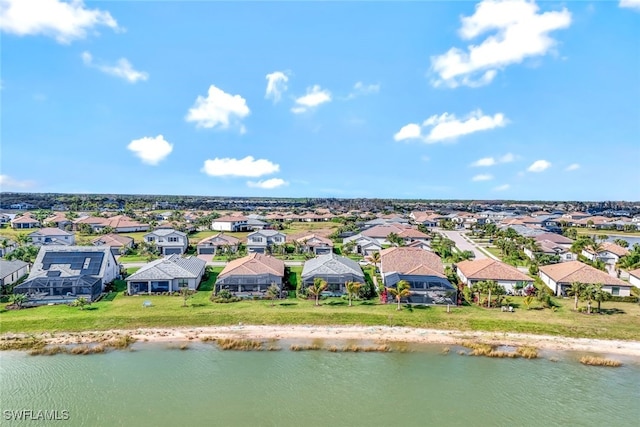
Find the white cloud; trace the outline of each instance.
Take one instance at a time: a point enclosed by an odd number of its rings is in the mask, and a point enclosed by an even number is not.
[[[454,88],[461,85],[475,87],[489,84],[495,77],[498,71],[512,64],[520,63],[527,58],[545,55],[555,47],[556,41],[549,36],[550,32],[569,27],[571,23],[571,14],[565,7],[560,11],[550,11],[538,14],[539,8],[534,1],[520,0],[484,0],[476,5],[475,13],[471,16],[461,18],[462,25],[458,33],[463,40],[472,40],[483,34],[491,33],[481,42],[468,45],[466,50],[453,47],[444,54],[431,58],[431,71],[438,76],[431,82],[435,86],[443,85]]]
[[[202,171],[208,175],[213,176],[257,177],[274,173],[279,172],[280,166],[265,159],[255,159],[251,155],[242,159],[226,158],[218,158],[205,160]]]
[[[505,126],[508,122],[503,113],[498,113],[492,116],[484,115],[480,109],[472,112],[463,119],[457,119],[454,114],[444,113],[441,116],[433,115],[423,122],[422,127],[431,128],[427,135],[423,135],[421,127],[417,124],[412,123],[404,126],[394,136],[394,140],[399,141],[406,139],[421,139],[427,143],[433,143],[458,137],[476,132]]]
[[[97,9],[87,9],[81,0],[75,0],[71,2],[63,2],[59,0],[0,0],[0,30],[20,36],[35,35],[41,34],[55,38],[60,43],[66,44],[76,39],[85,38],[88,32],[99,26],[105,26],[118,31],[118,25],[115,19],[108,12]]]
[[[479,175],[475,175],[472,179],[472,181],[476,182],[479,181],[488,181],[493,179],[493,176],[490,174],[477,174]]]
[[[510,185],[508,184],[502,184],[504,185],[497,186],[493,188],[493,191],[505,191],[509,189],[510,187]]]
[[[508,153],[498,158],[490,157],[485,157],[478,160],[472,163],[471,166],[476,167],[486,167],[493,166],[499,163],[508,163],[512,162],[516,160],[516,156],[512,153]]]
[[[476,110],[468,115],[464,120],[459,120],[452,114],[445,113],[439,116],[435,115],[427,119],[422,125],[432,128],[425,140],[434,142],[454,138],[476,132],[505,126],[507,121],[502,113],[498,113],[493,116],[483,115],[481,110]]]
[[[511,153],[508,153],[500,157],[498,161],[501,163],[508,163],[512,162],[516,160],[516,156],[515,155]]]
[[[638,11],[640,11],[640,0],[620,0],[619,5],[619,7],[623,8],[627,8],[634,9]]]
[[[248,181],[246,186],[253,188],[269,189],[273,189],[279,187],[288,185],[288,183],[282,179],[278,178],[272,178],[267,180],[257,181]]]
[[[239,95],[231,95],[211,84],[209,88],[207,97],[198,96],[193,107],[189,109],[188,113],[185,119],[189,122],[195,122],[197,127],[210,128],[214,128],[218,126],[222,129],[228,129],[232,121],[239,126],[241,133],[246,130],[241,124],[240,120],[249,115],[250,111],[244,98]]]
[[[125,58],[121,58],[117,60],[116,65],[95,64],[92,55],[86,51],[81,54],[84,64],[90,67],[95,68],[103,72],[126,80],[131,83],[135,83],[140,80],[145,81],[148,79],[149,75],[145,72],[135,70],[129,61]]]
[[[278,71],[274,72],[266,75],[267,84],[265,96],[266,99],[272,99],[275,104],[280,101],[282,93],[287,90],[288,75],[284,72]]]
[[[579,169],[580,167],[581,166],[577,163],[574,163],[570,165],[564,170],[567,171],[574,171]]]
[[[541,172],[547,169],[551,166],[551,163],[545,160],[537,160],[531,164],[527,170],[530,172]]]
[[[156,165],[170,154],[173,149],[173,145],[166,141],[162,135],[158,135],[157,137],[144,137],[139,139],[133,140],[128,144],[127,148],[131,151],[145,163],[151,165]]]
[[[380,84],[365,84],[359,81],[355,83],[355,84],[351,93],[347,96],[346,100],[352,99],[358,96],[378,93],[380,89]]]
[[[487,167],[492,166],[496,164],[496,160],[492,157],[486,157],[478,160],[472,163],[471,166],[478,167]]]
[[[15,189],[22,190],[30,188],[35,185],[35,181],[25,180],[18,180],[14,178],[4,174],[0,174],[0,191],[7,191]]]
[[[298,114],[303,113],[311,109],[324,103],[330,102],[332,99],[331,93],[327,90],[323,90],[319,85],[315,85],[307,89],[307,94],[300,97],[295,100],[295,106],[290,109],[294,114]]]
[[[421,138],[421,127],[417,124],[412,123],[404,126],[394,135],[394,141],[400,141],[408,139],[412,139]]]

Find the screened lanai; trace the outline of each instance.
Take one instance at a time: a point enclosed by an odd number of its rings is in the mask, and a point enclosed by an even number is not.
[[[84,275],[82,276],[60,277],[40,277],[28,280],[14,288],[14,293],[27,295],[28,301],[23,305],[62,304],[71,302],[82,296],[90,301],[95,301],[100,295],[102,291],[102,285],[99,277]]]

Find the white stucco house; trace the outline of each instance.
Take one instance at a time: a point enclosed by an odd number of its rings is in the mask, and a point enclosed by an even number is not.
[[[143,293],[144,294],[155,292],[178,292],[180,288],[185,286],[192,290],[196,290],[201,282],[206,266],[206,261],[200,259],[195,256],[182,257],[177,253],[148,263],[130,276],[126,278],[127,286],[127,291],[130,295]]]

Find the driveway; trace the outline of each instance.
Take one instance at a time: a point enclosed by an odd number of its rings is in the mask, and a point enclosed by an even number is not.
[[[476,244],[469,241],[462,236],[461,232],[454,230],[440,230],[439,232],[454,242],[457,248],[461,251],[470,251],[474,253],[476,260],[488,258],[486,254],[480,250]]]

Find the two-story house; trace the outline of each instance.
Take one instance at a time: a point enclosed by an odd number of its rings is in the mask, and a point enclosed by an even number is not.
[[[40,246],[45,245],[75,245],[75,236],[73,233],[57,228],[43,228],[28,234],[28,236],[34,245]]]
[[[271,252],[273,245],[284,245],[286,240],[286,235],[276,230],[258,230],[247,235],[247,248],[248,252],[263,253]]]
[[[213,220],[211,226],[212,230],[218,231],[237,232],[242,232],[249,231],[252,229],[248,222],[249,218],[242,216],[223,216]]]
[[[157,229],[144,235],[144,241],[149,244],[155,244],[162,255],[180,254],[184,254],[186,251],[189,243],[188,238],[186,233],[172,229]]]

